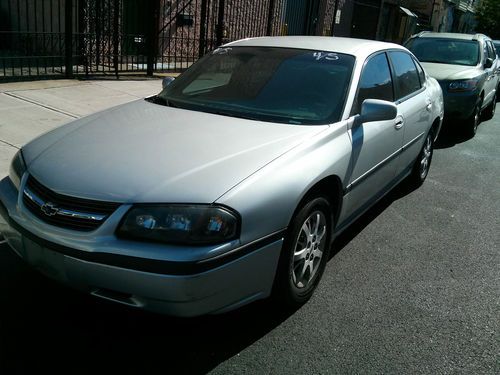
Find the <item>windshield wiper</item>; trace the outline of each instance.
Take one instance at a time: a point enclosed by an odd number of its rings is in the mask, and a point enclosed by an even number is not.
[[[214,114],[231,117],[245,119],[260,121],[263,121],[257,116],[253,115],[249,113],[235,112],[220,110],[216,110],[204,108],[203,111]]]
[[[144,99],[154,104],[157,104],[175,108],[178,108],[178,106],[170,101],[164,98],[157,95],[146,98]]]

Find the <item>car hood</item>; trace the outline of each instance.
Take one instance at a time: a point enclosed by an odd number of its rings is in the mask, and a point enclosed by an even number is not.
[[[467,66],[436,63],[427,63],[423,62],[422,65],[428,74],[433,77],[439,81],[455,80],[466,79],[470,79],[478,76],[481,74],[481,70],[476,67]]]
[[[73,122],[36,139],[22,149],[30,173],[43,184],[57,193],[91,199],[122,202],[164,202],[211,203],[245,178],[310,137],[324,130],[328,126],[302,126],[261,122],[167,107],[139,100]]]

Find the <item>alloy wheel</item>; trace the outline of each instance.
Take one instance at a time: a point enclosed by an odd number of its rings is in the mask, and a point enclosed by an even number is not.
[[[478,103],[475,110],[474,115],[473,122],[473,126],[472,133],[475,134],[479,125],[480,120],[481,116],[481,107],[482,103]]]
[[[423,181],[427,175],[429,170],[431,158],[432,156],[432,138],[431,134],[429,134],[426,139],[424,146],[422,150],[421,158],[420,163],[420,177]]]
[[[303,223],[294,245],[292,279],[294,285],[298,288],[305,288],[309,286],[317,274],[324,253],[325,245],[325,235],[327,231],[327,221],[323,212],[319,211],[313,211]]]

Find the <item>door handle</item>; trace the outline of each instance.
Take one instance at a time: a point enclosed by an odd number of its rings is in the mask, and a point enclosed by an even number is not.
[[[404,120],[402,116],[398,116],[395,121],[395,125],[394,126],[396,130],[397,130],[401,129],[404,125]]]

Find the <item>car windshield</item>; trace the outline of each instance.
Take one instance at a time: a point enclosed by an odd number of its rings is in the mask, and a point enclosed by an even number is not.
[[[422,62],[426,62],[461,65],[474,66],[478,64],[479,60],[479,41],[439,38],[425,38],[423,37],[411,39],[405,46]]]
[[[187,109],[258,120],[294,124],[306,124],[311,125],[333,123],[340,119],[352,74],[355,58],[350,55],[322,51],[271,47],[222,47],[211,52],[191,67],[163,90],[158,96],[155,102]]]

